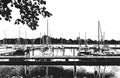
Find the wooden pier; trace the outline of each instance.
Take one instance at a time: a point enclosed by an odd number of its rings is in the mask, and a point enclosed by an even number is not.
[[[105,66],[112,65],[120,65],[120,56],[58,56],[60,57],[56,56],[51,57],[53,56],[49,57],[51,56],[32,57],[20,56],[0,56],[0,65],[84,65],[89,66],[87,65],[92,66],[97,66],[101,65]],[[14,59],[14,61],[9,61],[12,59]],[[46,61],[42,61],[42,60],[46,60]],[[47,61],[48,59],[50,61]],[[1,60],[3,59],[4,61]],[[22,58],[22,62],[21,60]],[[6,59],[8,60],[5,60]],[[57,60],[58,59],[60,60]]]

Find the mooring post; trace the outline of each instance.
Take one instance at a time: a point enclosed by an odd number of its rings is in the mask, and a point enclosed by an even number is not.
[[[73,73],[74,78],[77,78],[76,66],[76,64],[74,64],[74,68]]]

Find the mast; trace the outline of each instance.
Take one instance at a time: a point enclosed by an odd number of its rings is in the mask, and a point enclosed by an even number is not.
[[[19,28],[19,33],[18,44],[19,46],[21,44],[20,41],[21,34],[20,29],[20,25]]]
[[[80,33],[79,31],[78,43],[81,47],[80,35]]]
[[[80,31],[79,33],[78,40],[79,50],[79,52],[81,48],[81,44],[80,35]]]
[[[100,21],[98,19],[98,51],[100,54]],[[101,68],[99,64],[98,71],[98,78],[100,78],[100,70]]]
[[[52,43],[51,38],[51,33],[49,33],[49,38],[48,36],[49,41],[48,39],[49,42],[48,43],[50,47]]]
[[[48,36],[49,34],[48,33],[49,29],[48,26],[49,28],[48,23],[48,18],[47,20],[47,36],[46,38],[47,48],[49,43],[48,39],[49,41]],[[49,78],[48,74],[49,76],[48,70],[49,72],[49,66],[47,64],[46,69],[46,78]]]
[[[100,49],[100,21],[98,19],[98,49]]]
[[[85,47],[87,47],[87,43],[86,36],[86,31],[85,33]]]
[[[41,42],[42,37],[40,32],[40,46],[41,48],[42,40]]]
[[[63,48],[63,40],[62,37],[63,39],[63,34],[62,33],[61,44]]]
[[[49,28],[48,23],[48,18],[47,21],[47,36],[46,40],[47,46],[48,47],[49,40],[48,42],[49,39],[48,38],[49,33],[48,35]]]
[[[27,40],[27,33],[25,28],[25,47],[26,47],[28,43]]]
[[[4,35],[3,44],[5,47],[6,41],[6,31],[4,29]]]

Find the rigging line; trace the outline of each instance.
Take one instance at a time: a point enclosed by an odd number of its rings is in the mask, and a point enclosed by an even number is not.
[[[103,40],[103,44],[105,47],[105,40],[104,42],[105,38],[105,33],[104,31],[102,39]]]
[[[101,45],[103,42],[103,35],[101,27],[101,24],[99,28],[100,29],[100,33],[101,39]]]

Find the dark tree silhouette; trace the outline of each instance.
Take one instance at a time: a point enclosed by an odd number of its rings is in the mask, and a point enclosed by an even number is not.
[[[38,25],[39,17],[37,16],[41,15],[45,18],[46,17],[50,17],[52,14],[46,10],[45,6],[43,5],[46,5],[46,1],[42,0],[0,0],[0,16],[1,14],[0,19],[1,21],[3,18],[7,21],[11,21],[12,18],[11,13],[12,11],[8,5],[9,3],[11,7],[15,7],[15,8],[19,9],[20,15],[21,17],[17,19],[16,18],[15,24],[20,24],[20,23],[28,25],[32,30],[35,30],[37,26],[40,26]]]

